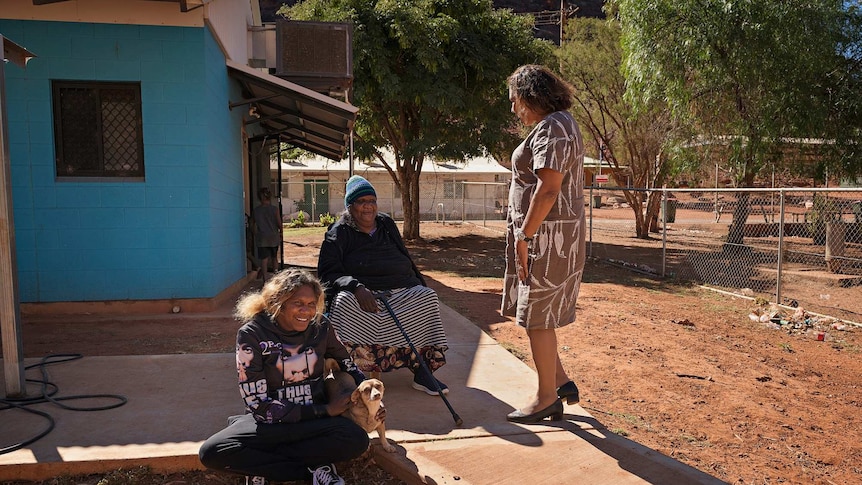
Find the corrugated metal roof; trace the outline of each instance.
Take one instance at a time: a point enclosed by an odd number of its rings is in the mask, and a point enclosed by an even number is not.
[[[435,162],[429,158],[425,160],[422,169],[422,174],[433,173],[489,173],[510,175],[510,169],[502,166],[492,157],[474,157],[462,162]],[[348,160],[335,161],[321,157],[313,157],[284,162],[280,165],[284,172],[342,172],[346,173],[350,170]],[[355,173],[372,172],[385,172],[386,170],[382,163],[375,161],[369,164],[355,159],[354,168]],[[384,159],[394,167],[394,159],[391,152],[384,152]],[[273,170],[277,168],[274,161],[270,164]]]
[[[491,156],[472,157],[462,162],[449,161],[443,162],[436,162],[429,158],[424,161],[421,173],[489,173],[510,175],[511,170],[501,165]],[[283,171],[309,171],[349,172],[348,160],[335,161],[320,157],[311,157],[281,163]],[[374,172],[378,171],[385,172],[385,168],[380,162],[376,160],[369,164],[355,159],[354,171],[358,173],[367,171]],[[394,168],[394,157],[390,151],[383,151],[384,159]],[[585,156],[585,167],[597,167],[599,162],[595,159]],[[275,162],[271,162],[271,169],[277,169]],[[608,164],[604,161],[604,167],[608,168]]]

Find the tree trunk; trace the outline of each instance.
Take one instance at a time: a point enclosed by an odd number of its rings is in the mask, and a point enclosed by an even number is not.
[[[420,170],[413,170],[414,165],[412,161],[405,161],[399,169],[401,183],[400,185],[402,206],[404,217],[402,236],[404,240],[414,240],[420,238],[420,197],[419,188]]]
[[[662,191],[652,191],[649,196],[647,206],[647,220],[649,223],[649,232],[656,233],[660,233],[662,229],[659,224],[659,216],[661,205]]]
[[[750,192],[742,192],[738,194],[736,205],[733,212],[733,217],[728,232],[728,236],[726,244],[733,245],[743,245],[744,241],[744,231],[749,213],[749,204]],[[755,174],[746,172],[743,181],[743,187],[752,187]]]
[[[727,244],[740,245],[744,244],[744,230],[748,215],[748,202],[750,195],[748,192],[741,192],[738,196],[731,223],[728,231]]]
[[[649,239],[649,230],[650,226],[649,221],[649,205],[644,203],[647,197],[646,192],[636,191],[624,191],[625,198],[634,212],[636,225],[636,237],[640,239]],[[645,214],[644,209],[645,205],[647,209]]]
[[[745,226],[749,212],[749,205],[750,193],[741,191],[738,195],[731,222],[728,232],[728,236],[723,251],[733,250],[731,251],[740,250],[744,242],[744,234]],[[752,135],[748,137],[748,141],[745,146],[744,160],[741,184],[744,188],[752,187],[755,176],[758,170],[758,165],[755,161],[755,153],[757,153],[757,146],[761,140],[760,136]],[[744,119],[744,113],[741,113]]]

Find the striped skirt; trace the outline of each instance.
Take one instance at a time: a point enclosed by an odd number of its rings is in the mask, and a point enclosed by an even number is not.
[[[344,291],[337,294],[330,309],[330,319],[339,337],[350,352],[355,363],[363,372],[385,372],[405,367],[415,370],[420,365],[404,336],[382,303],[378,302],[379,312],[369,313],[362,310],[352,293]],[[436,292],[430,288],[422,286],[392,290],[388,302],[410,340],[433,372],[445,363],[445,351],[449,349],[442,325]]]

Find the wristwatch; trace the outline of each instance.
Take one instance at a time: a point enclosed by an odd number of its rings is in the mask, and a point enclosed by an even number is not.
[[[517,240],[528,242],[530,242],[534,239],[531,237],[527,237],[523,230],[520,228],[516,229],[515,228],[514,235]]]

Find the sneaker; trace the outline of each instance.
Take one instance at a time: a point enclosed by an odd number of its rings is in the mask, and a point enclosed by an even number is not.
[[[265,478],[260,476],[256,476],[250,477],[251,476],[246,476],[246,485],[266,485],[266,480]]]
[[[344,480],[339,476],[337,474],[334,464],[332,465],[327,465],[321,466],[313,470],[309,469],[312,474],[312,485],[344,485]]]
[[[425,371],[424,369],[420,368],[415,372],[413,381],[412,388],[426,393],[433,396],[438,395],[434,382],[435,380],[443,394],[448,394],[449,391],[446,385]]]

